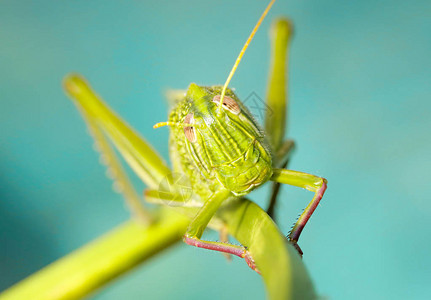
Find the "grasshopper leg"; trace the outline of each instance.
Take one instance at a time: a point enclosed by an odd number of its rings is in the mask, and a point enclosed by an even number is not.
[[[202,207],[202,203],[187,195],[186,196],[179,191],[166,191],[161,189],[157,190],[148,189],[144,190],[144,199],[149,203],[163,205],[173,207],[184,207],[189,208],[193,207],[197,208]]]
[[[166,172],[167,168],[159,157],[144,140],[140,140],[136,133],[101,100],[94,92],[84,78],[76,74],[70,74],[64,80],[64,86],[67,93],[73,100],[79,109],[95,141],[95,147],[101,154],[102,162],[109,168],[107,173],[114,181],[114,185],[117,191],[122,193],[132,213],[138,220],[147,225],[151,224],[154,220],[150,212],[142,205],[141,200],[129,179],[109,140],[126,159],[132,167],[141,164],[140,170],[149,170],[140,174],[147,173],[142,176],[149,179],[146,183],[157,182],[157,178],[150,178],[155,176],[154,174]],[[151,167],[148,162],[154,163],[161,172],[155,169],[151,171]],[[133,150],[140,153],[142,155],[131,155]],[[129,158],[135,156],[134,161]],[[144,156],[148,156],[147,162]],[[130,145],[128,150],[126,145]],[[132,143],[137,140],[138,142]]]
[[[288,139],[283,142],[283,143],[279,149],[275,154],[275,158],[276,162],[275,161],[274,167],[279,168],[287,164],[289,160],[294,149],[295,145],[293,140]]]
[[[287,165],[294,148],[294,140],[289,140],[284,141],[280,148],[275,155],[275,160],[274,167],[281,168],[286,168]],[[272,185],[271,195],[268,207],[266,211],[269,216],[275,220],[275,210],[277,198],[280,188],[280,183],[276,182],[273,182]]]
[[[215,242],[202,240],[201,238],[205,229],[212,218],[224,200],[232,196],[231,192],[225,189],[221,189],[216,192],[208,199],[204,203],[199,209],[189,226],[183,238],[183,240],[186,244],[205,249],[218,251],[223,253],[235,255],[245,259],[248,265],[254,270],[259,273],[259,272],[249,251],[243,246],[232,245],[226,242]],[[171,199],[162,199],[158,193],[154,191],[148,190],[145,193],[146,198],[152,202],[157,198],[168,205],[172,205],[174,201]]]
[[[219,235],[220,241],[225,244],[227,244],[229,243],[228,228],[226,224],[223,224],[223,225],[220,230]],[[228,253],[226,253],[222,252],[222,253],[227,260],[227,261],[231,261],[232,259],[231,255]]]
[[[272,51],[271,52],[271,64],[268,88],[267,97],[267,104],[269,108],[265,114],[265,131],[267,132],[270,145],[274,152],[274,167],[285,168],[290,154],[293,147],[293,141],[289,140],[283,142],[285,133],[287,110],[287,74],[286,69],[288,58],[287,48],[292,36],[292,26],[289,20],[281,18],[275,21],[272,25],[270,34]],[[270,200],[268,207],[267,212],[272,218],[275,218],[274,213],[278,194],[280,187],[280,183],[273,183]]]
[[[197,247],[221,252],[234,255],[245,259],[249,267],[259,273],[259,272],[249,252],[245,247],[241,246],[232,245],[228,243],[206,241],[200,239],[204,230],[212,217],[216,212],[222,202],[232,195],[230,191],[223,189],[213,194],[204,204],[190,224],[183,239],[185,243]]]
[[[205,229],[212,218],[224,200],[232,196],[231,192],[223,188],[214,193],[210,198],[205,201],[201,207],[193,206],[199,209],[189,226],[183,238],[184,242],[189,245],[210,250],[218,251],[228,255],[231,254],[245,259],[248,266],[260,274],[252,257],[249,251],[243,246],[232,245],[227,242],[215,242],[202,240],[201,238]],[[158,202],[170,206],[191,206],[190,203],[174,200],[178,198],[182,197],[171,194],[166,198],[164,193],[160,193],[160,191],[150,190],[145,190],[145,199],[150,202]]]
[[[304,188],[315,193],[313,198],[306,208],[304,210],[294,225],[288,236],[289,239],[296,248],[302,256],[302,251],[297,244],[298,240],[303,229],[318,205],[327,187],[327,180],[323,178],[313,175],[301,172],[283,169],[275,169],[271,180],[277,182],[291,185],[299,187]]]
[[[292,26],[289,20],[282,18],[275,21],[272,25],[270,34],[272,50],[271,53],[271,66],[266,101],[269,108],[265,112],[265,132],[267,132],[269,142],[273,150],[277,151],[281,146],[285,133],[287,109],[287,92],[286,94],[287,78],[286,68],[287,62],[287,47],[291,39],[292,33]]]
[[[238,246],[225,243],[217,242],[205,241],[195,237],[190,237],[186,234],[183,239],[186,244],[201,248],[222,252],[228,254],[235,255],[241,258],[244,258],[249,267],[255,271],[260,274],[260,272],[257,267],[250,253],[246,248],[242,246]]]

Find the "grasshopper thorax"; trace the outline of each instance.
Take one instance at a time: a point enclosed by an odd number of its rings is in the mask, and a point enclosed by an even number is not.
[[[182,158],[183,164],[182,169],[193,167],[197,169],[200,176],[209,181],[216,179],[221,185],[236,195],[242,195],[246,194],[256,187],[266,182],[272,176],[272,162],[268,147],[260,128],[248,110],[230,89],[227,89],[223,104],[223,110],[219,109],[222,86],[208,87],[202,87],[192,83],[189,87],[185,97],[171,113],[169,121],[179,125],[171,132],[176,137],[171,139],[179,147],[185,146],[187,150],[187,159]]]

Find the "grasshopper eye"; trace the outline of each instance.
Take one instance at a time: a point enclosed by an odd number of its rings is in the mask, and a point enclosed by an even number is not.
[[[197,140],[195,132],[194,127],[186,126],[188,127],[184,127],[184,132],[186,137],[189,141],[193,143]],[[190,113],[185,117],[184,122],[186,124],[193,124],[194,122],[193,113]]]
[[[241,110],[239,106],[234,99],[231,98],[227,96],[224,96],[223,101],[223,108],[224,108],[237,115],[241,112]],[[221,95],[217,95],[211,100],[217,104],[221,103],[220,102]]]

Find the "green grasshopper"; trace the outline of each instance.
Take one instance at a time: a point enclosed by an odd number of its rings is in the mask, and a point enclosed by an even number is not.
[[[302,213],[287,237],[302,256],[302,252],[297,242],[304,227],[319,203],[326,189],[326,180],[320,177],[300,172],[285,169],[294,143],[290,140],[283,141],[286,113],[286,92],[285,81],[286,49],[292,32],[290,22],[280,18],[273,27],[273,58],[267,103],[276,113],[272,116],[266,115],[265,124],[266,133],[254,119],[251,113],[228,86],[231,79],[245,51],[264,18],[275,0],[272,0],[262,15],[240,53],[224,86],[201,86],[191,83],[186,93],[173,93],[170,98],[173,106],[167,122],[158,123],[153,127],[171,126],[170,153],[174,173],[185,174],[193,193],[187,199],[180,195],[181,191],[175,184],[172,191],[172,178],[166,182],[166,170],[160,170],[161,161],[145,143],[139,141],[139,137],[113,115],[105,122],[111,140],[132,167],[150,187],[145,193],[145,200],[174,207],[192,219],[183,239],[187,244],[238,256],[245,259],[248,265],[254,270],[259,272],[251,254],[245,247],[227,243],[225,237],[221,243],[201,240],[205,228],[209,225],[223,233],[223,219],[218,217],[217,212],[234,198],[242,197],[268,181],[274,181],[269,213],[273,212],[279,188],[281,183],[304,188],[314,193],[314,197]],[[151,215],[141,208],[138,197],[130,185],[122,168],[112,158],[108,164],[115,172],[115,176],[133,211],[140,214],[140,219],[151,222]],[[104,137],[105,132],[99,128],[96,114],[91,112],[104,107],[91,110],[81,106],[82,112],[102,152],[109,158],[115,156]],[[65,88],[71,96],[79,101],[86,97],[95,98],[83,79],[77,76],[71,76],[65,80]],[[138,161],[135,144],[139,144],[145,161]]]

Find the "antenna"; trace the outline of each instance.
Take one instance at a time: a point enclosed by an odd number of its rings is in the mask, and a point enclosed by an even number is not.
[[[221,113],[222,109],[223,100],[228,86],[240,62],[245,52],[254,36],[261,24],[263,20],[272,6],[275,1],[276,0],[271,0],[271,1],[268,5],[264,11],[256,24],[247,40],[238,56],[232,69],[223,87],[222,92],[220,98],[219,113]]]

